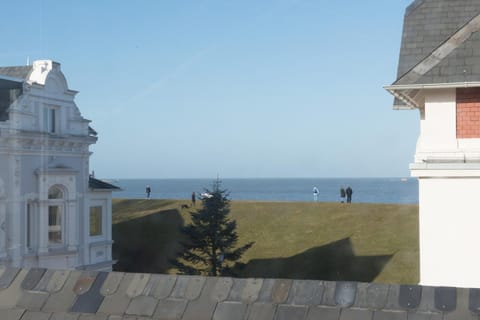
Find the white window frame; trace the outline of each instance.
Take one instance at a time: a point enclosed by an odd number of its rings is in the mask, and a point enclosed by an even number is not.
[[[53,198],[48,197],[47,209],[47,235],[48,245],[50,248],[61,247],[65,246],[66,240],[65,242],[66,236],[65,232],[66,230],[66,212],[65,197],[66,195],[64,189],[57,185],[49,187],[49,194],[51,189],[55,188],[61,191],[61,198]],[[59,211],[60,219],[60,225],[50,225],[51,218],[50,215],[50,208],[56,207]],[[50,241],[50,232],[60,232],[60,241]],[[58,226],[60,230],[56,230]]]

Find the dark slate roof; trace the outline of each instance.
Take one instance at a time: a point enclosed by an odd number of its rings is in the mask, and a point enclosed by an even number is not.
[[[89,179],[89,188],[94,189],[117,190],[121,190],[121,188],[101,180],[95,178],[90,176]]]
[[[480,81],[480,40],[479,29],[480,0],[416,0],[406,9],[398,69],[397,78],[394,84],[419,84],[446,83]]]
[[[0,67],[0,75],[2,75],[15,78],[23,79],[27,79],[29,75],[32,70],[32,66],[14,66],[10,67]]]
[[[270,279],[251,278],[243,279],[236,278],[123,273],[115,272],[69,271],[61,270],[0,268],[0,319],[18,320],[37,319],[159,319],[200,320],[206,319],[225,320],[308,320],[322,319],[331,320],[405,320],[409,319],[424,320],[463,320],[478,319],[480,314],[480,289],[473,289],[348,282],[334,282],[310,280]]]

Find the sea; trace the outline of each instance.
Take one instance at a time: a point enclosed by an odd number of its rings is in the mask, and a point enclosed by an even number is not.
[[[353,189],[352,202],[361,203],[417,204],[418,204],[418,180],[414,178],[407,178],[394,177],[390,178],[229,178],[221,179],[221,187],[229,192],[230,200],[263,201],[272,201],[309,202],[313,201],[313,190],[315,186],[319,190],[318,201],[329,202],[335,202],[340,201],[340,188],[349,186]],[[212,189],[214,179],[104,179],[123,190],[114,192],[113,198],[139,199],[146,198],[145,189],[148,184],[152,188],[151,199],[180,199],[190,200],[193,191],[198,196],[207,189]]]

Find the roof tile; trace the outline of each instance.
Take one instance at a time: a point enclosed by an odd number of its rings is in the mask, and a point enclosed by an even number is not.
[[[28,290],[33,290],[38,283],[41,279],[46,271],[46,269],[44,268],[33,268],[28,271],[28,272],[24,280],[21,285],[23,289]]]
[[[166,299],[164,300],[160,300],[153,315],[155,319],[165,320],[176,319],[181,319],[184,312],[187,304],[187,300],[183,299]]]
[[[401,287],[400,285],[399,300],[399,306],[405,309],[417,309],[420,304],[421,299],[422,295],[422,287],[420,286],[408,286],[402,285]]]
[[[374,313],[370,310],[362,309],[355,309],[351,308],[353,309],[342,309],[341,311],[339,320],[371,320]]]
[[[190,301],[187,305],[185,311],[183,315],[182,320],[211,320],[212,317],[217,304],[217,303],[210,300],[198,299],[200,300]]]
[[[4,270],[0,278],[0,290],[8,288],[15,278],[20,270],[19,268],[12,268],[11,267],[4,269]]]
[[[128,297],[132,298],[138,296],[142,294],[149,280],[151,275],[149,274],[142,273],[140,274],[135,274],[128,287],[126,293]]]
[[[250,278],[248,279],[233,279],[233,285],[231,289],[230,293],[227,300],[236,301],[243,301],[249,303],[251,303],[257,300],[258,296],[263,284],[263,279],[254,279]]]
[[[306,320],[319,320],[317,319],[326,320],[338,320],[339,318],[341,309],[339,308],[323,307],[310,307],[308,313]]]
[[[271,303],[253,303],[248,306],[247,315],[246,319],[249,320],[273,320],[276,308],[276,305]]]
[[[34,289],[36,291],[41,291],[46,292],[47,290],[47,286],[55,272],[55,270],[48,269],[44,274],[37,284]]]
[[[437,287],[434,294],[435,308],[441,311],[446,312],[452,311],[456,309],[457,299],[457,293],[456,288],[448,287]]]
[[[45,292],[35,291],[23,291],[23,292],[17,303],[17,307],[24,308],[30,310],[38,311],[42,308],[49,296],[49,294]]]
[[[443,320],[443,314],[439,313],[432,313],[414,312],[408,312],[408,320]]]
[[[231,289],[233,285],[233,279],[231,278],[227,278],[222,277],[218,278],[215,278],[215,284],[213,289],[211,293],[210,294],[210,298],[214,301],[220,302],[226,300],[229,295]],[[207,287],[207,284],[204,289],[204,291]],[[207,283],[209,280],[211,279],[207,279]]]
[[[74,313],[58,312],[60,313],[52,313],[50,320],[77,320],[80,314]]]
[[[25,309],[16,308],[12,308],[10,309],[0,309],[0,319],[16,320],[20,320],[24,313],[25,313]]]
[[[378,310],[374,312],[373,320],[407,320],[407,312],[403,311],[392,311]]]
[[[46,289],[49,293],[53,293],[58,292],[62,289],[70,275],[70,271],[62,270],[57,270],[59,271],[55,271],[46,287]],[[76,277],[80,276],[80,275],[79,271],[72,276]]]
[[[337,282],[335,292],[335,301],[337,305],[344,307],[348,307],[352,305],[355,301],[357,286],[358,285],[354,282]]]
[[[275,280],[272,290],[272,298],[273,302],[278,303],[284,303],[288,297],[289,291],[292,285],[293,281],[288,279],[278,279],[280,280]]]
[[[151,295],[158,299],[163,299],[168,297],[171,293],[177,279],[177,276],[169,275],[161,275],[154,277],[152,275],[151,283],[155,282],[156,286],[152,286],[151,290],[149,290],[148,295]]]
[[[124,273],[118,272],[110,272],[104,282],[100,290],[100,293],[105,296],[114,294],[117,290],[124,276]]]
[[[21,288],[21,284],[26,275],[29,271],[24,269],[19,271],[12,268],[7,268],[2,276],[2,278],[6,279],[5,283],[9,283],[8,289],[0,290],[0,308],[13,308],[16,304],[23,293],[23,291]]]
[[[35,311],[26,311],[21,319],[24,320],[49,320],[51,316],[51,315],[52,314],[43,312]]]
[[[335,300],[336,282],[330,281],[325,281],[323,284],[325,288],[324,291],[322,302],[323,305],[328,306],[336,306],[337,304]]]
[[[479,315],[473,312],[469,309],[469,290],[464,288],[458,288],[456,291],[456,307],[454,311],[446,313],[444,316],[444,320],[455,320],[459,319],[466,320],[472,320],[474,319],[479,320]]]
[[[275,316],[275,320],[304,320],[308,310],[309,309],[305,306],[283,305],[282,305],[279,305],[276,312]]]
[[[266,303],[274,301],[272,299],[273,288],[275,284],[275,280],[273,279],[264,279],[261,290],[260,289],[259,295],[257,301]]]
[[[42,309],[43,311],[52,312],[67,312],[73,303],[76,297],[76,295],[73,289],[77,281],[83,273],[80,271],[72,271],[68,273],[68,278],[64,280],[64,276],[62,275],[58,278],[54,277],[49,284],[49,287],[53,280],[55,283],[51,285],[56,289],[61,287],[61,290],[54,293],[50,295]],[[47,288],[48,291],[48,285]]]
[[[288,304],[301,305],[320,305],[324,291],[324,287],[323,282],[315,280],[294,280],[291,288],[289,294],[287,301]]]
[[[469,292],[469,310],[476,313],[480,313],[480,289],[470,289]]]
[[[92,313],[96,313],[99,307],[104,300],[104,296],[100,294],[100,290],[104,282],[107,277],[107,272],[100,272],[97,276],[87,292],[78,296],[77,299],[71,309],[72,312]]]
[[[132,315],[145,316],[151,317],[154,313],[158,303],[158,300],[152,297],[148,296],[142,296],[144,295],[133,298],[126,311],[126,314]]]
[[[227,302],[222,302],[218,303],[213,316],[213,320],[243,320],[245,317],[247,306],[246,304],[238,302],[233,302],[229,301]]]
[[[387,301],[388,293],[389,286],[384,284],[368,283],[357,283],[357,291],[354,307],[370,309],[381,309],[385,307]]]
[[[114,294],[105,296],[103,301],[99,308],[98,312],[107,314],[120,315],[124,314],[131,300],[127,295],[126,292],[134,278],[135,275],[130,273],[126,273],[122,279],[117,289]]]

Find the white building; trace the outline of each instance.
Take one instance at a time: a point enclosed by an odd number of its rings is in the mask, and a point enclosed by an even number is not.
[[[477,250],[479,241],[480,217],[480,0],[416,0],[406,9],[397,80],[390,86],[386,87],[396,98],[394,107],[398,109],[416,108],[420,113],[420,133],[413,162],[410,166],[412,176],[419,178],[420,281],[422,285],[469,287],[480,287],[480,255]]]
[[[30,66],[12,67],[0,67],[0,264],[10,266],[80,269],[111,270],[112,265],[111,246],[111,193],[116,187],[89,176],[89,146],[97,141],[96,132],[88,126],[90,121],[82,117],[74,101],[77,92],[69,89],[59,63],[48,60],[40,60]]]

